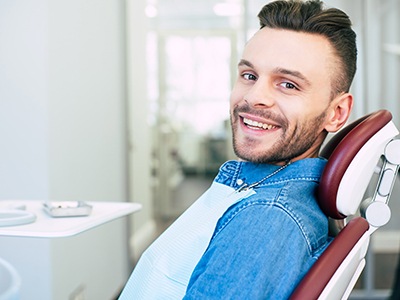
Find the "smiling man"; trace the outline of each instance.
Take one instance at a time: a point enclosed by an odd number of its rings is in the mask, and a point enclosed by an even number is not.
[[[325,37],[318,34],[292,30],[263,27],[247,44],[242,58],[239,64],[239,77],[234,87],[231,98],[231,107],[232,125],[235,153],[241,158],[247,161],[266,163],[280,164],[308,157],[317,157],[321,145],[327,132],[337,131],[346,121],[352,106],[352,96],[342,89],[340,93],[335,92],[333,84],[342,71],[338,64],[339,59],[329,40]]]
[[[231,95],[230,108],[234,150],[239,160],[226,162],[221,168],[211,187],[165,232],[149,248],[142,256],[120,299],[216,299],[287,299],[301,279],[330,243],[327,218],[319,209],[315,196],[318,183],[326,161],[317,155],[328,132],[335,132],[345,124],[352,108],[353,100],[349,90],[356,68],[356,38],[347,15],[338,9],[325,9],[320,1],[275,1],[264,6],[259,14],[261,28],[247,43],[238,66],[238,77]]]

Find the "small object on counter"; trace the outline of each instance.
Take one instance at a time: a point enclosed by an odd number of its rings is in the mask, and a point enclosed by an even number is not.
[[[92,210],[92,206],[83,201],[47,201],[43,203],[44,209],[50,216],[55,217],[69,217],[86,216],[90,215]]]

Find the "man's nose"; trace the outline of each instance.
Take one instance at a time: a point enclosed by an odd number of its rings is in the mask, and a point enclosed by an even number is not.
[[[271,107],[275,104],[274,95],[273,97],[272,87],[270,87],[267,83],[259,81],[257,81],[251,88],[244,97],[246,102],[247,102],[252,106],[258,108],[266,108]]]

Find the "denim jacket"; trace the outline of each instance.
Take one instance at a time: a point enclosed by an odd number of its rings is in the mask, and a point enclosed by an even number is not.
[[[211,187],[144,252],[122,293],[120,299],[197,299],[287,299],[294,288],[329,243],[327,218],[320,210],[314,198],[319,179],[326,162],[322,159],[305,159],[293,163],[280,171],[278,166],[246,162],[230,161],[221,166],[220,170]],[[238,189],[244,185],[258,183],[255,187],[238,193]]]
[[[327,218],[319,208],[315,198],[316,190],[325,162],[321,159],[305,159],[293,163],[288,167],[254,187],[256,193],[230,207],[218,222],[209,245],[193,272],[184,299],[288,299],[293,290],[330,242]],[[250,184],[259,181],[276,170],[278,166],[231,161],[222,166],[215,181],[237,188],[244,183]]]

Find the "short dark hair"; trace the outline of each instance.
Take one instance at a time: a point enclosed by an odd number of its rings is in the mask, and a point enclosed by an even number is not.
[[[356,71],[357,50],[356,41],[356,35],[351,26],[352,24],[347,14],[336,8],[330,8],[324,9],[322,1],[314,0],[307,1],[293,0],[279,0],[265,5],[258,14],[261,28],[265,27],[292,30],[296,31],[323,35],[328,39],[334,49],[335,53],[339,59],[340,67],[336,75],[337,77],[332,83],[332,87],[334,95],[343,92],[348,92]]]

